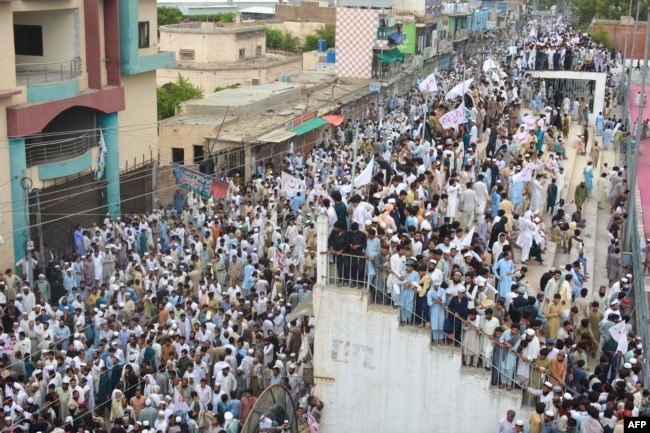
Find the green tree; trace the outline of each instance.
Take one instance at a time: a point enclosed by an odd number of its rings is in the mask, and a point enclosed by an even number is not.
[[[280,50],[295,53],[297,53],[300,42],[300,38],[293,35],[290,31],[286,30],[284,32],[278,29],[267,27],[266,32],[266,46],[267,50]]]
[[[598,24],[589,34],[594,41],[599,43],[603,43],[608,50],[614,50],[618,49],[618,46],[610,40],[609,35],[603,24]]]
[[[306,36],[303,51],[311,51],[317,49],[318,40],[322,39],[326,40],[327,46],[329,48],[335,47],[335,27],[331,23],[327,23],[318,27],[314,32],[314,33]]]
[[[158,26],[173,24],[177,24],[182,22],[183,15],[180,9],[173,7],[162,6],[157,8],[158,20]]]
[[[176,109],[181,102],[193,99],[199,99],[203,97],[205,91],[200,87],[194,86],[185,78],[179,74],[175,83],[167,83],[157,88],[157,104],[158,120],[162,120],[167,118],[172,117],[176,114]]]

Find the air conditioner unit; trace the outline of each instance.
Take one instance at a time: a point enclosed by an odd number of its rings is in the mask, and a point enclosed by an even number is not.
[[[251,80],[251,84],[256,86],[260,85],[260,79],[258,78],[254,78]]]

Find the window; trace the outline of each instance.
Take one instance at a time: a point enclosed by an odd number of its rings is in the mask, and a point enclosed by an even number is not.
[[[256,56],[261,56],[262,54],[262,48],[261,46],[257,46],[256,49]]]
[[[194,60],[194,50],[185,49],[181,49],[179,52],[180,59],[183,60]]]
[[[39,56],[43,56],[43,35],[42,26],[32,25],[14,25],[14,46],[16,55]]]
[[[138,42],[138,48],[149,48],[150,44],[149,35],[149,22],[138,22],[138,33],[139,37]]]
[[[195,165],[201,164],[204,160],[204,149],[202,145],[193,145],[193,149],[194,155],[193,161]]]
[[[243,48],[239,50],[239,58],[241,59],[245,57],[245,49]]]
[[[171,149],[172,153],[172,162],[177,164],[184,165],[184,149],[182,148],[173,148]]]

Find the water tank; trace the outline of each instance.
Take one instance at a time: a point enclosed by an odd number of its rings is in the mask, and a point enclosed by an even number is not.
[[[325,52],[327,49],[327,43],[325,39],[319,39],[317,43],[317,48],[319,52]]]
[[[290,74],[286,73],[282,73],[280,78],[281,78],[280,82],[291,82]]]
[[[332,50],[331,50],[327,52],[327,63],[332,64],[334,64],[336,61],[336,52]]]

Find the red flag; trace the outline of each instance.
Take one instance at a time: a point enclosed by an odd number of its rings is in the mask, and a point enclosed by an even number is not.
[[[217,199],[225,198],[227,196],[229,185],[226,183],[214,180],[212,180],[209,195]]]

